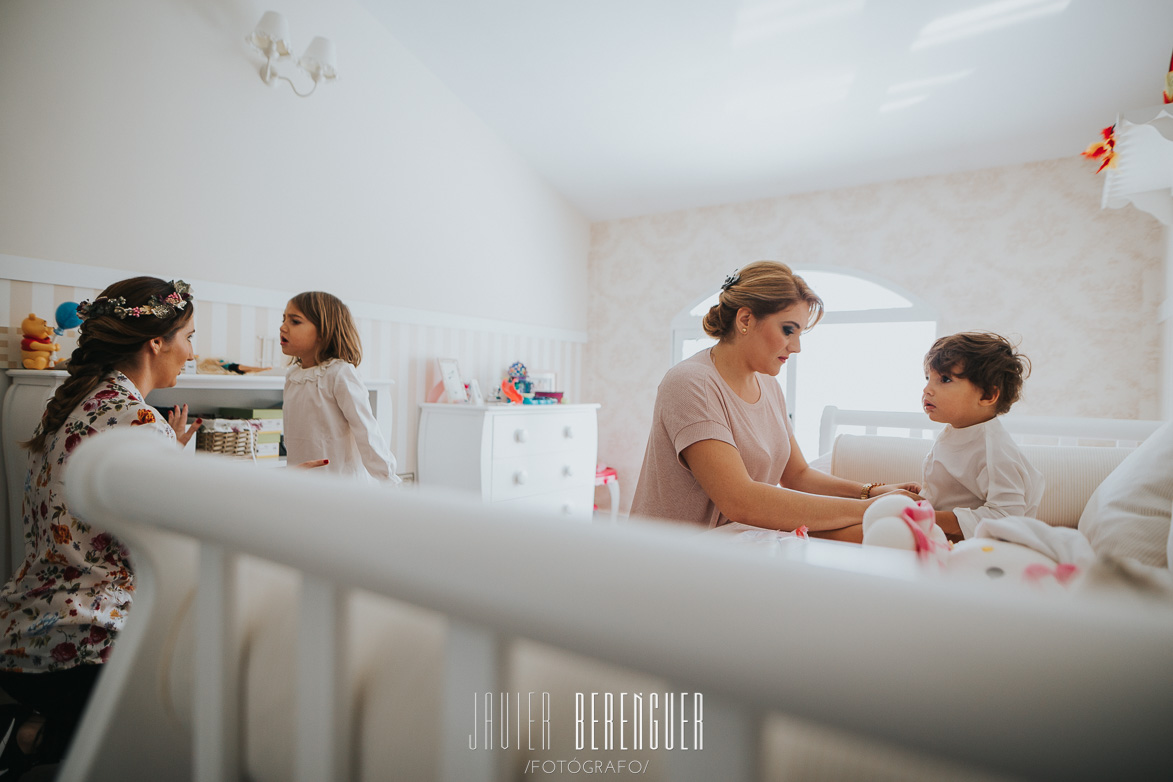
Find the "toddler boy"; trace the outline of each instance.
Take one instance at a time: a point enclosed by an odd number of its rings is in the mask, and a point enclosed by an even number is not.
[[[936,522],[952,539],[970,538],[980,520],[1010,516],[1036,517],[1044,488],[1043,475],[1031,465],[997,418],[1018,401],[1025,376],[1029,375],[1030,361],[1003,337],[987,332],[969,332],[938,338],[925,357],[926,385],[922,394],[922,405],[931,420],[947,424],[935,441],[923,464],[922,494],[936,510]]]

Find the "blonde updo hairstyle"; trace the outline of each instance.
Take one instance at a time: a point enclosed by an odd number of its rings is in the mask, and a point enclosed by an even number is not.
[[[717,304],[711,307],[702,324],[706,334],[722,341],[734,332],[737,313],[743,307],[748,308],[756,319],[762,319],[804,301],[809,307],[810,315],[806,328],[812,328],[823,316],[824,306],[820,297],[785,264],[772,261],[758,261],[742,268],[734,275],[735,281],[724,285]]]

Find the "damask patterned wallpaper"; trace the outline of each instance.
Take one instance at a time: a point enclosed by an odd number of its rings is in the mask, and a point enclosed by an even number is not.
[[[1163,293],[1163,226],[1152,217],[1135,209],[1101,210],[1101,180],[1086,160],[1074,158],[893,182],[602,223],[593,226],[590,262],[591,295],[584,396],[603,405],[600,414],[600,459],[619,469],[625,511],[629,507],[645,448],[658,383],[670,365],[670,321],[701,295],[712,292],[732,270],[753,260],[770,259],[805,267],[824,265],[870,272],[918,294],[937,310],[941,334],[982,328],[1020,337],[1022,349],[1035,365],[1017,410],[1026,414],[1134,418],[1158,418],[1159,310]],[[884,344],[860,344],[859,351],[884,351]]]

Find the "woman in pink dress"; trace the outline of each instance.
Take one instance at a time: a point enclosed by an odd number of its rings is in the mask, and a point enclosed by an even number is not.
[[[877,482],[863,484],[835,477],[810,467],[795,442],[782,391],[775,379],[790,356],[801,351],[800,336],[822,317],[823,301],[784,264],[760,260],[726,279],[719,300],[702,321],[707,334],[718,340],[717,344],[676,365],[666,374],[657,392],[653,424],[631,510],[632,514],[686,522],[712,530],[732,523],[791,532],[806,526],[812,535],[861,542],[863,513],[874,497],[897,490],[915,495],[921,489],[915,482],[888,486]]]

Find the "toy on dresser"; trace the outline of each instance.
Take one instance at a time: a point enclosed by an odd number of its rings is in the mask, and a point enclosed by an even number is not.
[[[916,501],[904,495],[887,495],[872,503],[863,516],[863,544],[915,551],[922,562],[935,564],[941,571],[951,577],[1030,584],[1043,587],[1069,586],[1094,554],[1078,531],[1066,528],[1056,528],[1036,519],[1013,517],[982,521],[978,526],[974,537],[951,545],[940,527],[935,524],[935,513],[927,501]]]
[[[31,312],[22,322],[21,327],[22,336],[21,347],[22,366],[27,369],[41,370],[53,366],[53,354],[60,349],[60,345],[50,339],[54,331],[43,318],[39,318]]]

